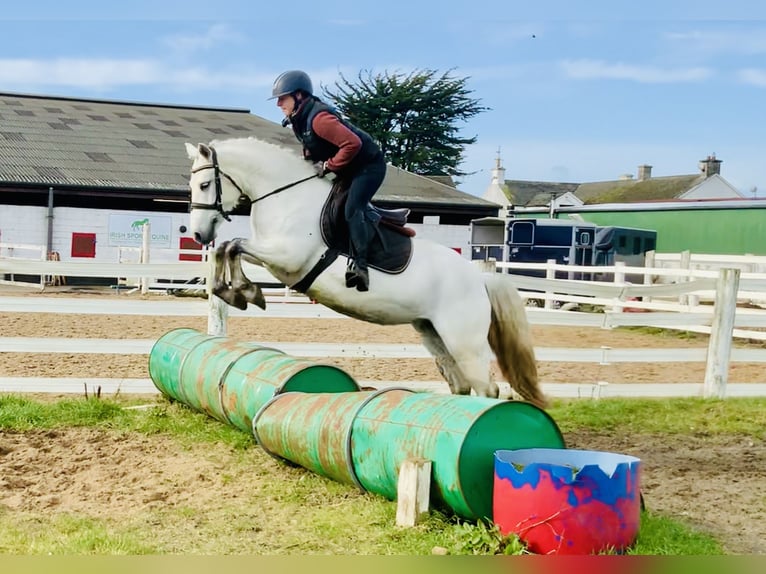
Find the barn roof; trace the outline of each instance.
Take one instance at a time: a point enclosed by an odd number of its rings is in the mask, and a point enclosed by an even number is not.
[[[663,200],[674,199],[707,178],[704,174],[653,177],[642,180],[620,180],[584,183],[577,188],[575,195],[586,204],[601,203],[628,203],[638,201]]]
[[[187,193],[190,164],[183,143],[208,142],[212,140],[252,136],[285,146],[298,146],[291,131],[251,113],[245,109],[197,107],[4,93],[0,93],[0,185],[25,187],[94,188],[108,192],[130,189],[177,195]],[[496,204],[457,190],[451,186],[389,166],[386,179],[375,200],[386,202],[430,204],[487,210],[497,208]]]
[[[511,196],[511,200],[515,205],[526,206],[543,206],[549,203],[552,196],[555,198],[568,192],[572,193],[586,204],[603,203],[627,203],[639,201],[666,200],[677,198],[706,179],[705,174],[699,174],[653,177],[641,180],[635,179],[623,179],[582,183],[544,182],[517,180],[505,180],[506,186]]]

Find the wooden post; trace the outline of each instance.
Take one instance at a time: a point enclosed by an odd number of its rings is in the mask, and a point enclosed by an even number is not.
[[[615,262],[614,285],[625,286],[625,273],[624,269],[626,265],[621,261],[619,262]],[[624,295],[621,296],[615,299],[615,303],[611,310],[614,312],[620,313],[624,312],[624,305],[621,304],[624,302]]]
[[[732,268],[721,268],[719,272],[716,288],[715,303],[707,356],[703,393],[704,398],[725,398],[732,342],[732,336],[736,312],[737,296],[740,274],[740,270]]]
[[[556,265],[556,259],[546,259],[546,279],[556,279],[555,273],[556,273],[554,266]],[[549,292],[546,292],[546,298],[544,302],[544,309],[553,309],[553,293]]]
[[[226,336],[227,330],[228,304],[212,292],[215,275],[216,259],[215,250],[207,250],[208,273],[206,279],[206,291],[208,299],[208,321],[207,334],[217,336]]]
[[[49,276],[45,276],[42,272],[40,275],[40,289],[42,292],[45,288],[46,284],[53,283],[53,275]],[[52,251],[46,251],[44,247],[41,250],[41,260],[45,261],[50,260],[52,255]]]
[[[680,253],[679,269],[691,270],[691,253],[688,249]],[[689,300],[688,294],[684,293],[679,295],[679,304],[683,305],[687,305]],[[685,282],[689,281],[690,277],[687,273],[687,277],[683,278],[679,275],[678,282]]]
[[[655,268],[655,250],[651,250],[646,252],[645,256],[644,267],[647,268]],[[644,285],[653,285],[653,277],[651,273],[644,273]],[[651,302],[651,296],[644,296],[643,299],[644,302]]]
[[[142,245],[140,259],[141,264],[148,264],[150,260],[150,248],[151,226],[148,221],[142,225]],[[141,294],[147,294],[149,290],[149,286],[150,278],[145,276],[141,278]]]
[[[402,464],[399,473],[397,488],[397,503],[396,526],[414,527],[429,511],[431,468],[431,461],[421,458],[408,458]]]

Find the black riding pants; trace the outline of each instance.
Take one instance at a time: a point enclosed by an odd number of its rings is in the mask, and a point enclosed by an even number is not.
[[[367,206],[380,187],[384,179],[386,172],[386,164],[382,153],[376,156],[373,160],[361,168],[353,177],[349,186],[345,208],[345,217],[348,222],[360,213],[365,215]]]

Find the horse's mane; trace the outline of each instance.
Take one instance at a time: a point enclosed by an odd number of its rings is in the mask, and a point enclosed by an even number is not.
[[[297,146],[288,146],[276,144],[253,136],[243,137],[223,139],[217,139],[210,142],[210,145],[219,150],[232,150],[236,153],[239,150],[248,155],[255,154],[259,157],[266,155],[270,156],[270,161],[289,162],[300,161],[302,165],[304,161]]]

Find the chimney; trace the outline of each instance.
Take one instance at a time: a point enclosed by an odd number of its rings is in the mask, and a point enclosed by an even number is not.
[[[716,174],[720,174],[720,165],[722,161],[716,158],[714,154],[706,156],[707,158],[699,162],[699,167],[702,173],[707,177],[709,177]]]
[[[638,175],[637,177],[638,181],[643,181],[651,178],[651,174],[652,166],[650,165],[644,164],[638,166]]]

